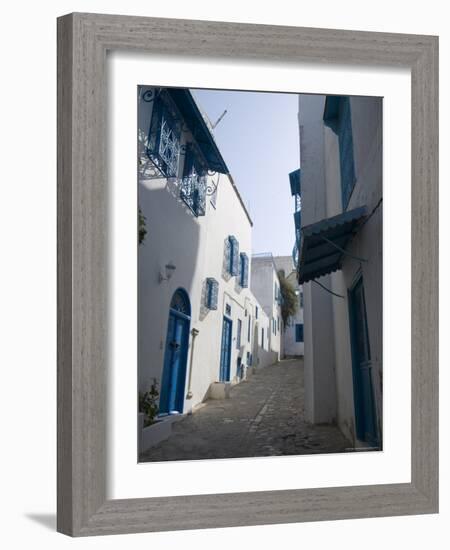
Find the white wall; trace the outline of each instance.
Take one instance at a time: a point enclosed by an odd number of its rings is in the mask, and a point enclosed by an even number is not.
[[[280,342],[282,322],[280,306],[275,298],[275,285],[279,290],[280,286],[275,264],[272,255],[262,257],[252,256],[251,261],[251,269],[252,273],[251,284],[251,290],[255,297],[259,302],[270,323],[268,331],[269,346],[270,351],[274,353],[274,361],[279,360],[281,348]]]
[[[335,340],[335,347],[337,403],[337,419],[341,428],[350,440],[356,444],[351,351],[347,292],[354,282],[358,272],[362,273],[365,295],[372,366],[372,379],[378,427],[381,436],[382,418],[382,208],[380,207],[353,239],[347,249],[351,254],[369,260],[361,263],[349,258],[344,258],[342,271],[331,274],[331,287],[335,293],[342,295],[344,299],[332,298]],[[347,210],[366,205],[369,214],[375,208],[382,196],[382,98],[351,97],[350,102],[353,138],[356,181]],[[334,216],[342,211],[338,140],[336,134],[329,128],[325,126],[325,174],[327,189],[327,216]]]
[[[318,423],[335,421],[337,417],[335,372],[333,314],[331,296],[313,282],[304,284],[304,315],[305,333],[304,354],[305,376],[305,413],[309,421]],[[323,155],[324,149],[323,114],[325,98],[319,95],[299,95],[300,146],[302,185],[302,226],[311,224],[327,217],[326,206],[326,186]],[[329,286],[329,275],[320,279],[322,284]]]
[[[89,538],[74,541],[54,532],[56,451],[55,417],[56,413],[56,305],[55,282],[56,264],[55,183],[56,166],[55,107],[56,81],[56,16],[75,10],[152,16],[237,21],[257,23],[440,35],[440,84],[442,97],[450,96],[450,32],[445,2],[430,0],[426,6],[416,0],[409,3],[407,18],[404,3],[379,0],[368,18],[367,6],[355,0],[344,0],[339,11],[331,0],[298,4],[289,1],[259,4],[256,11],[252,3],[230,0],[226,3],[173,0],[169,3],[145,3],[135,0],[110,0],[107,5],[99,0],[62,0],[39,3],[26,1],[18,3],[5,3],[3,10],[5,25],[0,39],[4,48],[3,69],[6,78],[15,85],[1,87],[2,105],[8,105],[2,116],[3,178],[3,207],[0,219],[4,255],[15,268],[2,270],[2,332],[1,363],[5,366],[2,387],[18,391],[4,391],[1,403],[3,418],[3,437],[8,449],[1,458],[4,475],[2,486],[4,516],[2,538],[9,547],[41,547],[49,550],[82,549],[139,549],[144,545],[159,546],[169,550],[185,545],[201,550],[213,548],[218,550],[256,545],[261,549],[271,549],[280,545],[280,541],[323,549],[345,547],[350,534],[356,540],[363,540],[365,550],[388,548],[398,539],[410,550],[420,550],[425,547],[440,547],[447,538],[450,515],[450,491],[441,490],[440,515],[432,515],[259,526]],[[39,429],[29,429],[25,438],[20,427],[30,423],[30,410],[17,404],[19,390],[40,396],[35,416],[39,421]],[[16,145],[23,142],[24,128],[29,128],[30,114],[30,87],[22,84],[25,78],[33,84],[33,125],[39,128],[39,138],[25,151]],[[442,436],[440,476],[443,489],[450,485],[450,441]],[[24,157],[35,173],[16,186],[18,168],[24,165]],[[444,246],[440,249],[442,274],[447,273],[450,266],[450,249]],[[442,367],[439,380],[444,396],[450,385],[450,371]],[[450,306],[450,288],[443,283],[440,295],[446,312]],[[440,105],[442,127],[450,117],[450,105],[444,101]],[[441,418],[450,417],[450,400],[441,398]],[[450,234],[450,216],[441,215],[441,229],[444,235]],[[450,187],[442,185],[441,203],[444,209],[450,200]],[[442,152],[450,150],[450,135],[443,131],[440,140]],[[441,181],[450,181],[450,165],[441,162]],[[448,316],[443,315],[441,321],[442,336],[449,332]],[[255,466],[264,465],[268,459],[256,459]],[[376,536],[367,537],[369,530],[376,530]],[[442,434],[448,429],[442,421]]]

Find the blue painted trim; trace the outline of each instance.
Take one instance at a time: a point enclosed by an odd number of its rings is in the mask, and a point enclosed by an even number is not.
[[[301,171],[302,170],[298,169],[288,174],[290,175],[289,176],[291,193],[292,196],[299,195],[301,194]]]
[[[304,325],[300,323],[297,323],[295,326],[295,339],[297,343],[305,342],[304,341]]]
[[[225,316],[223,318],[222,334],[220,356],[220,361],[219,380],[223,382],[230,381],[231,357],[232,333],[232,320]]]
[[[371,375],[370,369],[367,374],[361,365],[371,361],[370,346],[367,321],[367,317],[363,279],[361,273],[356,279],[353,285],[348,291],[348,300],[352,365],[352,371],[356,435],[359,440],[367,442],[374,446],[380,446],[377,422],[376,409],[374,399]],[[358,333],[361,329],[357,321],[356,309],[357,305],[356,292],[360,289],[362,302],[360,305],[363,309],[363,324],[364,324],[362,337],[367,347],[367,358],[360,356],[357,343],[358,339]]]
[[[176,411],[182,414],[184,406],[184,399],[189,341],[190,316],[170,306],[166,338],[166,342],[163,369],[160,388],[160,403],[159,401],[160,414],[168,414]],[[184,302],[186,308],[190,313],[190,303],[187,293],[182,289],[178,289],[174,294],[171,301],[171,305]]]

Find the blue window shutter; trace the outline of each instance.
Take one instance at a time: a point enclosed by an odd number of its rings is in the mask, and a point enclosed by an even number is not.
[[[229,273],[233,276],[238,275],[239,269],[239,244],[237,240],[234,236],[229,236],[230,248],[230,256]]]
[[[237,322],[237,330],[236,345],[237,349],[239,349],[241,345],[241,339],[242,323],[241,319],[238,319]]]
[[[228,273],[230,272],[231,258],[231,244],[229,236],[225,241],[224,248],[224,263],[226,272]]]
[[[303,328],[303,324],[297,324],[295,325],[296,335],[295,333],[296,338],[296,342],[302,342],[304,341]]]
[[[252,341],[251,340],[251,317],[249,314],[248,321],[248,342]]]
[[[299,195],[301,194],[301,184],[300,186],[301,173],[300,169],[298,169],[288,174],[290,175],[289,176],[291,193],[292,196]]]
[[[345,96],[340,98],[338,129],[341,179],[341,190],[343,210],[347,208],[352,191],[356,180],[355,176],[354,157],[352,129],[350,103],[349,98]]]
[[[246,253],[240,253],[240,285],[243,289],[248,287],[248,285],[249,260],[248,257]]]
[[[255,318],[258,319],[258,306],[256,306],[255,313]]]
[[[207,278],[206,283],[206,307],[211,310],[217,310],[218,296],[218,290],[219,286],[218,281],[213,278]]]

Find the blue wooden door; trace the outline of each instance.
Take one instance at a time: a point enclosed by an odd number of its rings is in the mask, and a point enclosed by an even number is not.
[[[372,381],[370,347],[363,282],[361,277],[351,290],[349,294],[350,318],[352,352],[355,413],[356,430],[358,439],[369,443],[378,446],[377,425]]]
[[[223,319],[223,325],[221,347],[220,368],[219,381],[229,381],[230,379],[231,348],[232,338],[232,321],[225,316]]]
[[[163,371],[159,408],[160,414],[165,414],[182,413],[184,405],[184,394],[186,378],[187,360],[189,339],[190,317],[178,309],[170,308],[169,315]],[[173,299],[171,305],[175,305]]]

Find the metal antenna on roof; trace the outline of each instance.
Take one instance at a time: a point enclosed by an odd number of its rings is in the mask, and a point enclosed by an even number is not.
[[[216,129],[215,128],[221,121],[227,113],[227,109],[224,110],[224,111],[212,126],[212,129]]]

